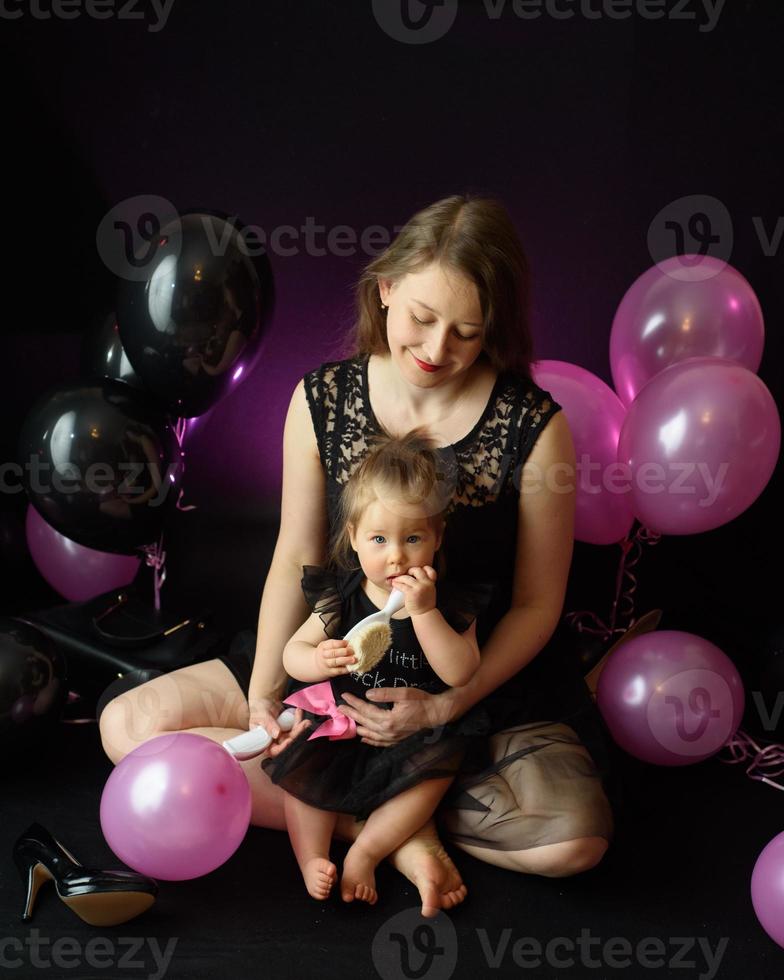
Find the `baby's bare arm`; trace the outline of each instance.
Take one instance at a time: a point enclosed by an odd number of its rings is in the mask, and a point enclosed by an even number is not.
[[[451,687],[462,687],[472,678],[480,664],[480,655],[476,639],[475,620],[464,633],[460,634],[450,627],[439,610],[435,608],[418,615],[412,614],[411,618],[417,637],[430,665],[442,681]]]
[[[340,639],[324,639],[325,634],[320,617],[314,613],[305,622],[292,637],[283,649],[283,664],[289,676],[304,682],[319,682],[347,672],[347,665],[356,661],[353,652],[346,642]]]

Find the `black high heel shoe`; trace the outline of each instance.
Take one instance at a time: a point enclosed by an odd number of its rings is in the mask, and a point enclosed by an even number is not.
[[[73,855],[40,824],[34,822],[17,840],[13,849],[13,857],[27,890],[27,896],[22,921],[31,920],[34,903],[41,885],[49,880],[54,880],[58,897],[87,924],[98,926],[108,926],[121,924],[139,915],[154,903],[159,888],[155,880],[131,871],[109,871],[97,870],[81,865]]]

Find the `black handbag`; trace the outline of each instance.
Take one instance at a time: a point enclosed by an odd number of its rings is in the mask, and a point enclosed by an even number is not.
[[[189,610],[170,604],[158,611],[154,609],[151,590],[132,585],[99,596],[85,602],[63,604],[15,617],[39,628],[53,640],[67,659],[69,688],[87,703],[93,703],[111,681],[132,671],[153,669],[164,673],[218,656],[228,648],[229,635],[215,626],[211,609]]]

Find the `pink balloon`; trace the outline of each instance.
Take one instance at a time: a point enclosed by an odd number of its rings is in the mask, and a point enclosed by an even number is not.
[[[654,266],[638,278],[624,295],[614,318],[610,338],[610,360],[614,386],[624,405],[630,405],[644,385],[666,367],[692,357],[717,357],[737,361],[755,374],[760,365],[764,343],[764,322],[759,302],[748,281],[734,268],[711,256],[673,256]]]
[[[637,519],[649,529],[668,534],[696,534],[724,525],[746,510],[760,495],[774,471],[781,444],[781,424],[774,399],[760,378],[737,362],[716,358],[691,358],[666,368],[647,384],[629,408],[619,437],[618,460],[627,466],[632,487],[630,503]]]
[[[753,870],[751,882],[751,894],[753,907],[760,923],[771,938],[779,945],[784,947],[784,831],[773,838],[760,853]]]
[[[49,525],[33,506],[29,504],[26,514],[26,538],[33,561],[41,574],[52,587],[65,598],[74,602],[85,601],[103,593],[127,585],[133,581],[139,569],[140,557],[101,552],[74,542]]]
[[[674,766],[693,764],[712,756],[734,735],[742,720],[745,696],[741,678],[731,660],[716,646],[700,636],[680,631],[654,631],[631,638],[611,655],[599,676],[597,688],[597,704],[614,740],[628,753],[646,762]]]
[[[626,410],[616,394],[600,378],[578,365],[556,360],[541,360],[532,365],[532,379],[561,405],[572,433],[578,469],[576,492],[575,540],[600,545],[612,544],[626,538],[634,520],[627,478],[620,486],[616,478],[624,474],[617,461],[617,445]]]
[[[248,829],[251,813],[251,794],[247,779],[241,766],[221,745],[203,736],[184,731],[154,737],[125,756],[112,771],[102,793],[100,808],[100,822],[106,841],[117,857],[134,870],[151,877],[164,880],[188,880],[207,874],[224,863],[238,848]]]

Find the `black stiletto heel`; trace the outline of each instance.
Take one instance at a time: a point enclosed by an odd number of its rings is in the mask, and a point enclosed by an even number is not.
[[[46,881],[53,880],[59,898],[84,921],[91,925],[104,926],[121,924],[139,915],[154,903],[159,888],[155,880],[131,871],[104,871],[85,867],[39,823],[33,823],[17,840],[13,849],[13,857],[27,891],[22,921],[31,919],[38,891]]]

